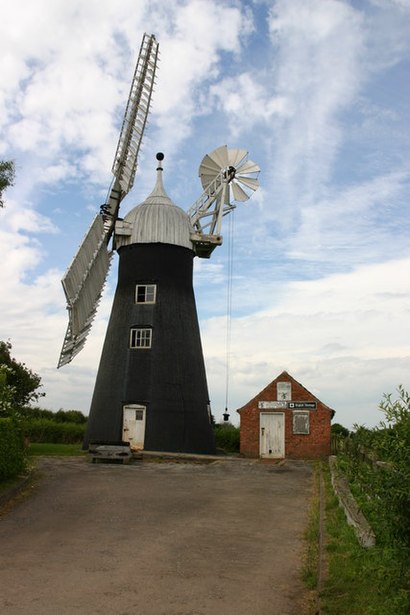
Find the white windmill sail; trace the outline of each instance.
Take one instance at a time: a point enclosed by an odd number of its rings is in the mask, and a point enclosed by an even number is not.
[[[130,191],[133,186],[137,165],[137,159],[150,107],[158,60],[159,47],[154,35],[149,36],[144,34],[127,104],[113,165],[112,172],[120,187],[121,193],[124,197]]]
[[[69,362],[83,347],[97,309],[109,268],[112,252],[107,250],[106,237],[107,232],[104,227],[102,216],[98,214],[93,221],[62,281],[67,301],[67,308],[69,312],[69,322],[60,357],[58,368]]]
[[[230,149],[225,145],[204,156],[199,168],[199,174],[204,192],[188,211],[194,230],[191,239],[195,247],[197,257],[209,258],[214,248],[222,243],[221,230],[222,218],[236,207],[232,201],[243,202],[250,198],[251,194],[258,188],[259,184],[257,177],[260,171],[259,166],[247,158],[248,152],[244,149]]]
[[[82,349],[94,318],[107,276],[112,254],[107,248],[118,214],[120,202],[132,188],[137,166],[137,159],[150,107],[158,59],[159,47],[154,35],[144,34],[131,87],[112,170],[114,178],[105,204],[92,223],[62,281],[63,288],[66,296],[69,321],[59,360],[58,367],[65,365]]]

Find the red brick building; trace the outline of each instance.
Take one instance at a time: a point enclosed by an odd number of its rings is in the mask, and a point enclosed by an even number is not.
[[[247,457],[258,457],[270,459],[290,458],[299,459],[315,459],[330,456],[331,432],[331,420],[334,415],[335,411],[323,403],[290,375],[285,370],[265,388],[246,404],[236,411],[240,414],[240,452]]]

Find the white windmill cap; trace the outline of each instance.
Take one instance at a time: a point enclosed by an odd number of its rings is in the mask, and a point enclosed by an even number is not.
[[[190,237],[193,230],[189,216],[185,211],[173,203],[165,191],[162,178],[162,162],[164,155],[159,152],[156,157],[158,163],[156,183],[154,189],[144,202],[135,207],[125,216],[124,221],[132,225],[132,232],[122,244],[128,245],[138,243],[161,243],[182,246],[192,250],[193,246]]]

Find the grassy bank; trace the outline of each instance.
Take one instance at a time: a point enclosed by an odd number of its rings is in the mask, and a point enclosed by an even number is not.
[[[316,611],[319,600],[321,612],[327,615],[399,615],[407,615],[410,611],[410,598],[408,582],[408,572],[401,563],[402,559],[394,548],[376,546],[372,549],[362,548],[358,543],[353,530],[347,523],[344,514],[334,493],[330,481],[330,473],[327,465],[323,464],[325,483],[326,513],[326,542],[325,546],[326,576],[323,590],[319,597],[312,592],[309,615],[313,615]],[[304,571],[304,580],[309,589],[317,588],[318,536],[319,503],[317,483],[315,497],[312,502],[312,506],[309,527],[306,534],[307,550]]]
[[[31,443],[28,450],[28,456],[71,456],[84,455],[85,453],[81,449],[81,443],[73,444],[66,444],[44,443]]]

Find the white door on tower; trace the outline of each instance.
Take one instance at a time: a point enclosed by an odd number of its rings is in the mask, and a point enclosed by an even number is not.
[[[123,441],[131,443],[130,444],[131,449],[136,450],[141,450],[144,448],[146,413],[146,408],[147,407],[135,404],[131,404],[123,407]]]
[[[262,412],[260,415],[260,456],[263,458],[284,458],[285,454],[285,433],[284,428],[285,422],[284,417],[284,413],[275,412],[273,413],[266,413]]]

